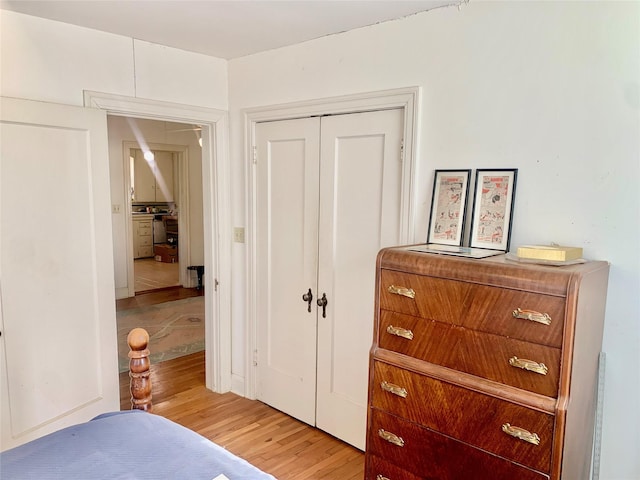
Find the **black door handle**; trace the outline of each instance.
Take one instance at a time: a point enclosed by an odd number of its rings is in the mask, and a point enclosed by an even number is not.
[[[323,293],[322,297],[317,300],[317,305],[322,308],[322,317],[326,319],[326,306],[328,302],[326,297],[326,293]]]
[[[302,295],[302,299],[306,302],[308,302],[308,312],[311,312],[311,306],[313,298],[313,294],[312,293],[311,288],[309,288],[308,292]]]

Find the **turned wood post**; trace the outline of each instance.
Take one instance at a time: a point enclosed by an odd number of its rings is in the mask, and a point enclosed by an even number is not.
[[[128,333],[127,342],[130,348],[128,355],[130,359],[129,366],[131,401],[132,409],[138,409],[148,411],[152,411],[152,385],[150,377],[150,363],[149,356],[150,352],[148,348],[149,338],[147,331],[141,328],[135,328]]]

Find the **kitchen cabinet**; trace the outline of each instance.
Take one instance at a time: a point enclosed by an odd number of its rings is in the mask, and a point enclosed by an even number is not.
[[[561,267],[514,263],[507,260],[504,255],[478,260],[414,252],[409,246],[382,250],[378,257],[375,334],[370,357],[369,405],[365,479],[413,480],[417,478],[499,480],[588,479],[593,446],[597,383],[609,265],[601,260]]]
[[[153,215],[136,214],[133,218],[132,222],[133,226],[133,253],[134,259],[151,257],[154,255],[153,246]]]
[[[133,198],[135,202],[174,202],[174,161],[172,152],[164,151],[154,151],[154,161],[148,162],[144,157],[142,150],[134,149],[133,154],[134,161],[133,164]]]

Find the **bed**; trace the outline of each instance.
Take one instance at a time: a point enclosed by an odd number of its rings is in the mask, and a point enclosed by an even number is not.
[[[0,478],[9,480],[48,479],[70,480],[75,479],[118,480],[122,479],[221,480],[275,480],[273,476],[265,473],[197,433],[152,412],[147,342],[149,337],[143,329],[135,329],[129,334],[132,410],[102,414],[90,421],[63,429],[10,450],[0,453]]]

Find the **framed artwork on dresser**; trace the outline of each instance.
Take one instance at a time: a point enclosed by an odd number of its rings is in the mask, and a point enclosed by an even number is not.
[[[515,192],[518,169],[477,169],[476,173],[473,208],[471,223],[470,247],[483,248],[507,252],[509,250],[512,222],[513,218],[512,213],[515,197]]]
[[[463,244],[466,212],[471,170],[435,170],[430,217],[427,240],[427,244],[437,244],[459,246]]]

